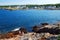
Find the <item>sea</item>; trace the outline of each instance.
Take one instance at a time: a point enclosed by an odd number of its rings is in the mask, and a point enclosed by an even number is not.
[[[32,31],[32,27],[36,25],[39,25],[41,23],[47,23],[52,24],[58,22],[56,21],[60,21],[60,10],[39,10],[35,9],[21,10],[10,10],[0,9],[0,33],[4,33],[5,31],[5,33],[20,27],[25,27],[29,32]]]

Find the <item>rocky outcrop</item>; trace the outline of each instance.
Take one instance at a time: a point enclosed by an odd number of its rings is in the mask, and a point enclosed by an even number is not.
[[[37,33],[45,33],[56,34],[60,34],[60,30],[58,26],[54,25],[50,25],[47,23],[42,23],[42,26],[41,27],[35,26],[33,27],[33,31]]]
[[[56,28],[55,29],[51,28],[44,28],[39,30],[38,29],[37,33],[47,33],[47,32],[51,34],[60,34],[60,29]]]

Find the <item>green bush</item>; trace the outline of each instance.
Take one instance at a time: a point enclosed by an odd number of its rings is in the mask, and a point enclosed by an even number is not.
[[[57,39],[60,40],[60,34]]]

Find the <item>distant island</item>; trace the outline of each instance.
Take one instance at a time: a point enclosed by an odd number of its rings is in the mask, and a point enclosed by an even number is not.
[[[0,6],[0,9],[4,9],[11,10],[15,10],[28,9],[37,9],[44,10],[42,9],[53,10],[60,10],[60,4],[46,4],[42,5],[12,5]]]

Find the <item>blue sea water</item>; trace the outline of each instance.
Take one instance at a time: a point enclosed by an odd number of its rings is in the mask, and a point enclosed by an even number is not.
[[[24,27],[29,31],[31,31],[31,29],[34,25],[38,25],[38,24],[46,22],[49,23],[54,23],[58,21],[59,19],[60,21],[60,10],[36,10],[32,9],[28,10],[11,10],[13,11],[9,10],[6,10],[0,9],[0,32],[5,32],[10,31],[16,28],[23,26]]]

